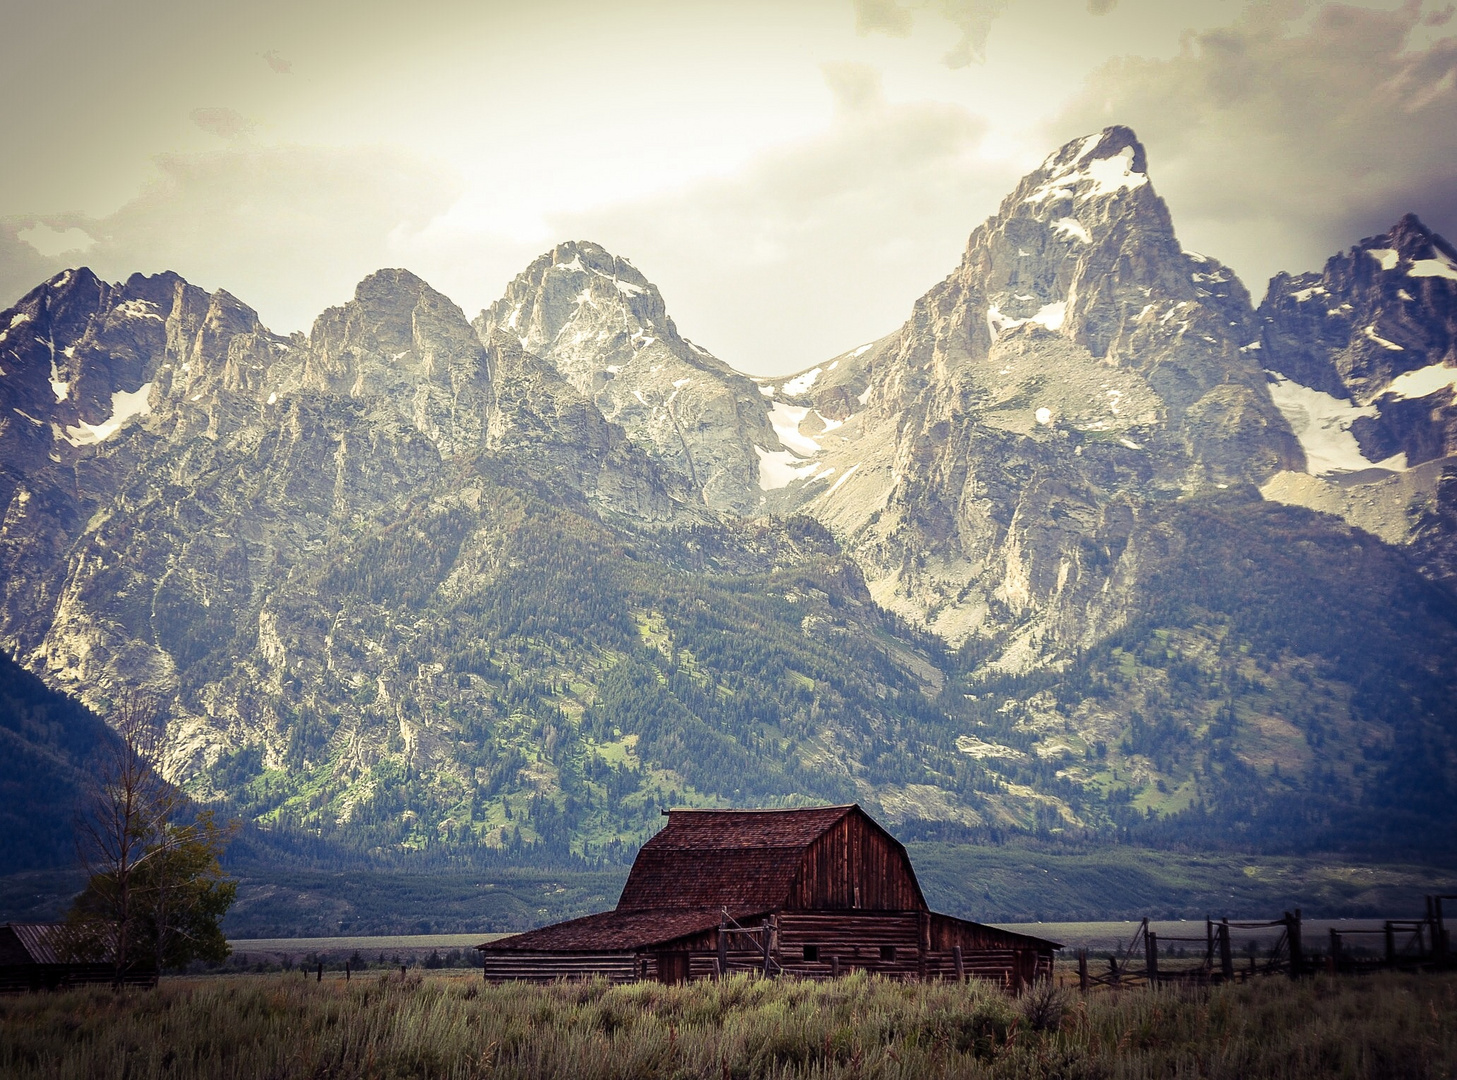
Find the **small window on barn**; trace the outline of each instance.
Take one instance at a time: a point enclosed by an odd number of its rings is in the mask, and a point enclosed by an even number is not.
[[[819,950],[818,945],[812,944],[806,944],[803,948],[803,960],[816,963],[819,959]]]
[[[884,961],[894,961],[896,957],[896,947],[892,945],[884,945],[880,947],[880,958]]]

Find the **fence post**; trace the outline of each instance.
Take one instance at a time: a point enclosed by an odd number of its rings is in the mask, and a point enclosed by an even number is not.
[[[1339,971],[1341,945],[1339,932],[1333,928],[1329,930],[1330,942],[1330,954],[1328,964],[1329,970],[1333,975]]]
[[[1222,977],[1226,981],[1232,981],[1234,972],[1231,948],[1230,930],[1227,917],[1222,919],[1219,928],[1219,945]]]
[[[763,974],[766,978],[770,974],[771,936],[771,923],[766,919],[762,926],[763,939],[762,946],[762,954]]]
[[[841,973],[841,957],[837,954],[831,957],[832,977],[838,979]]]
[[[726,977],[728,964],[727,933],[727,925],[728,919],[726,910],[721,916],[717,947],[718,978],[722,979]]]
[[[1153,931],[1145,931],[1145,954],[1147,975],[1150,985],[1156,985],[1159,977],[1158,969],[1157,936]]]
[[[1089,986],[1088,953],[1086,948],[1080,948],[1077,953],[1078,961],[1079,987],[1081,992],[1085,994],[1088,992]]]
[[[1445,964],[1449,957],[1450,944],[1445,926],[1443,908],[1443,897],[1435,896],[1432,901],[1434,914],[1432,939],[1434,955],[1439,963]]]
[[[958,982],[965,982],[965,977],[964,957],[961,945],[955,944],[952,949],[955,974]]]
[[[1384,924],[1385,958],[1387,965],[1395,967],[1396,962],[1395,930],[1391,921],[1387,920]]]
[[[1301,931],[1301,909],[1296,908],[1293,914],[1286,912],[1287,937],[1290,956],[1290,973],[1292,979],[1298,979],[1303,973],[1304,958]]]

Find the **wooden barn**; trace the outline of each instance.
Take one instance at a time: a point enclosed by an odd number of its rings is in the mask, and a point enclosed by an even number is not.
[[[0,992],[10,992],[64,988],[86,984],[110,984],[116,981],[116,968],[110,963],[80,962],[64,960],[61,939],[66,929],[64,924],[7,923],[0,927]],[[153,986],[158,982],[156,970],[132,968],[123,973],[121,981],[128,985]]]
[[[480,945],[487,980],[605,977],[614,982],[649,979],[672,983],[738,971],[822,978],[862,970],[902,979],[981,977],[996,980],[1013,990],[1051,974],[1055,943],[929,911],[905,848],[856,805],[778,810],[672,810],[666,827],[642,847],[615,909]]]

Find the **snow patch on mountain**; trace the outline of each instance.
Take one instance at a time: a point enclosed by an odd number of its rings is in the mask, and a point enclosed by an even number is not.
[[[152,411],[149,399],[154,383],[147,382],[134,392],[117,391],[112,394],[112,412],[107,420],[96,426],[80,420],[76,425],[67,427],[61,437],[74,446],[94,445],[104,441],[114,434],[135,417],[148,414]]]
[[[1328,476],[1354,472],[1376,467],[1403,472],[1407,466],[1404,452],[1380,462],[1373,462],[1366,458],[1350,429],[1357,418],[1377,416],[1375,405],[1359,406],[1352,402],[1300,384],[1275,372],[1269,372],[1271,397],[1297,437],[1307,458],[1307,472],[1317,476]]]
[[[1457,264],[1439,252],[1438,257],[1414,261],[1408,272],[1408,276],[1415,277],[1439,277],[1457,281]]]
[[[1063,300],[1045,304],[1034,314],[1027,318],[1014,318],[1003,314],[996,303],[989,305],[986,318],[990,335],[994,342],[1001,333],[1029,323],[1036,323],[1054,332],[1061,328],[1065,320],[1067,308],[1067,301]]]
[[[124,318],[139,319],[152,319],[163,322],[162,316],[156,313],[155,309],[156,305],[149,301],[141,299],[130,299],[116,306],[114,313]]]
[[[819,453],[821,449],[820,445],[812,439],[800,433],[799,428],[806,416],[811,410],[807,407],[799,407],[776,401],[769,413],[770,423],[781,444],[802,457],[809,457]]]
[[[820,463],[813,460],[803,460],[790,451],[768,451],[755,445],[754,449],[759,459],[759,487],[765,492],[785,488],[795,481],[813,478],[820,468]]]
[[[1393,379],[1386,390],[1386,394],[1398,400],[1425,397],[1445,389],[1457,391],[1457,368],[1438,363],[1415,371],[1407,372]]]
[[[1384,348],[1391,351],[1405,351],[1404,347],[1389,340],[1377,334],[1375,329],[1375,325],[1371,324],[1363,327],[1363,333],[1366,338],[1380,345]]]
[[[1147,174],[1133,170],[1134,149],[1128,145],[1112,156],[1087,160],[1087,156],[1102,136],[1093,134],[1084,141],[1084,149],[1074,159],[1071,165],[1061,167],[1024,199],[1025,203],[1036,204],[1049,200],[1076,199],[1083,201],[1141,187],[1148,182]]]
[[[808,392],[822,373],[823,369],[819,366],[784,383],[781,391],[787,395],[796,396]]]
[[[1091,236],[1087,229],[1075,218],[1069,217],[1062,217],[1053,222],[1051,227],[1055,232],[1068,237],[1077,239],[1085,243],[1091,243]]]

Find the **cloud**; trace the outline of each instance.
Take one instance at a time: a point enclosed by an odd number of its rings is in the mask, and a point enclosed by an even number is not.
[[[293,62],[284,58],[275,50],[270,50],[262,54],[263,58],[275,74],[284,75],[292,74]]]
[[[681,331],[739,369],[782,374],[894,330],[906,319],[916,298],[954,267],[981,208],[993,207],[1017,179],[1008,165],[988,165],[980,156],[986,123],[962,107],[938,103],[887,103],[878,95],[879,73],[857,65],[826,66],[825,75],[840,105],[830,128],[820,136],[764,154],[736,176],[691,184],[675,194],[556,219],[553,230],[558,236],[592,239],[629,258],[660,287]]]
[[[863,35],[877,31],[893,36],[907,36],[911,31],[916,10],[931,10],[952,24],[960,33],[960,40],[943,56],[943,63],[952,68],[961,68],[973,63],[985,63],[987,44],[993,24],[1009,7],[1013,0],[926,0],[906,6],[897,0],[853,0],[857,32]],[[1113,11],[1118,0],[1087,0],[1087,10],[1094,15],[1103,15]]]
[[[1011,0],[935,0],[930,6],[960,31],[961,39],[943,58],[948,67],[957,68],[985,60],[986,46],[992,23],[1006,8]],[[896,0],[853,0],[858,34],[880,32],[895,36],[905,36],[910,33],[914,15],[913,8],[904,7]],[[923,3],[915,6],[923,8],[928,5]]]
[[[1457,229],[1457,39],[1418,30],[1424,20],[1419,4],[1409,3],[1393,12],[1326,5],[1302,28],[1289,20],[1303,5],[1259,1],[1230,26],[1189,36],[1180,54],[1170,59],[1121,58],[1101,68],[1048,134],[1049,145],[1114,122],[1132,126],[1149,148],[1151,174],[1170,205],[1181,240],[1233,264],[1258,296],[1274,271],[1316,268],[1333,252],[1387,228],[1409,210],[1449,236]]]
[[[286,147],[263,150],[237,148],[209,154],[163,156],[157,160],[158,178],[136,197],[107,217],[48,220],[49,232],[70,236],[81,230],[94,240],[83,261],[103,277],[117,281],[137,271],[152,273],[170,269],[208,289],[223,287],[260,311],[265,322],[280,332],[306,328],[325,306],[345,301],[360,278],[396,258],[396,238],[418,231],[447,210],[462,189],[459,179],[442,167],[390,150]],[[56,270],[79,259],[28,241],[37,237],[32,219],[0,222],[0,303],[7,304]]]
[[[194,109],[190,114],[190,118],[195,125],[205,131],[230,140],[249,134],[254,129],[254,124],[244,116],[230,108],[210,107]]]
[[[986,46],[992,24],[1006,9],[1011,0],[940,0],[939,5],[943,15],[961,31],[961,39],[945,56],[944,61],[949,67],[956,68],[964,67],[973,62],[980,63],[986,59]]]
[[[897,0],[853,0],[856,19],[856,31],[862,35],[874,32],[886,33],[892,36],[905,36],[909,34],[912,26],[912,12],[901,7]]]
[[[41,255],[48,258],[73,253],[83,252],[94,246],[96,240],[82,229],[73,226],[56,228],[42,221],[30,227],[19,229],[16,234],[17,239],[27,244]]]
[[[837,109],[847,112],[863,112],[883,105],[884,101],[881,72],[871,65],[851,62],[830,62],[821,65],[821,72],[834,98]]]

